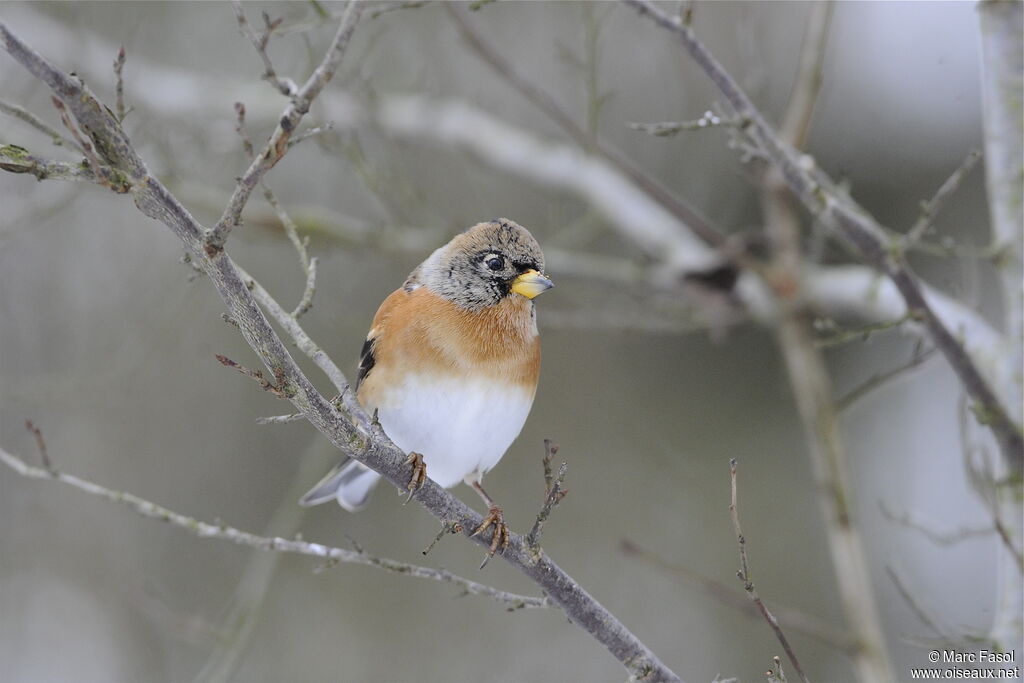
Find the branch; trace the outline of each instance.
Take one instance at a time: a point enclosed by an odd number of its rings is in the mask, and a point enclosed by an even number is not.
[[[939,619],[932,616],[926,608],[917,600],[896,571],[888,565],[885,569],[888,576],[901,597],[919,620],[930,629],[944,642],[954,642],[955,640],[945,627],[939,625]]]
[[[1024,411],[1024,253],[1024,217],[1021,213],[1024,195],[1021,179],[1024,174],[1024,135],[1020,114],[1024,106],[1024,40],[1020,28],[1024,18],[1024,6],[1019,1],[997,2],[986,0],[977,4],[981,37],[981,75],[986,181],[993,246],[998,252],[994,261],[997,266],[1003,301],[1003,326],[1007,335],[999,374],[1006,378],[1009,388],[1006,394],[1011,414],[1020,416]],[[1024,544],[1024,515],[1022,505],[1020,468],[1010,463],[999,471],[999,479],[1006,479],[996,487],[993,515],[1005,547],[997,556],[997,605],[988,634],[997,647],[1010,649],[1022,640],[1024,604],[1021,549]]]
[[[142,516],[166,522],[185,530],[200,538],[215,538],[264,551],[289,553],[321,558],[332,564],[348,563],[372,566],[392,573],[450,583],[463,589],[467,594],[487,597],[513,609],[549,607],[553,606],[549,599],[526,596],[507,592],[462,577],[442,569],[436,569],[373,556],[361,551],[348,550],[300,540],[260,536],[221,524],[211,524],[173,511],[127,492],[112,490],[87,480],[50,469],[29,466],[19,458],[0,448],[0,461],[21,476],[34,479],[46,479],[63,483],[95,496],[127,506]]]
[[[627,539],[622,539],[619,546],[626,555],[640,558],[698,588],[719,602],[738,611],[751,618],[762,618],[757,606],[729,585],[721,581],[704,576],[682,564],[671,562],[653,551],[639,546]],[[790,606],[780,606],[776,604],[773,613],[782,627],[819,640],[850,655],[854,654],[858,648],[857,642],[845,631],[836,627],[816,616]]]
[[[306,313],[311,308],[316,286],[317,262],[316,257],[310,258],[308,251],[308,238],[304,239],[299,236],[297,226],[290,216],[283,208],[265,181],[261,178],[260,183],[263,190],[265,198],[276,214],[299,257],[300,264],[306,276],[306,282],[303,294],[297,307],[289,315],[296,320]],[[254,154],[254,149],[245,131],[245,106],[241,103],[236,103],[235,107],[237,116],[236,131],[242,139],[244,149],[251,158]],[[296,143],[300,138],[293,138],[292,143]]]
[[[290,79],[282,79],[278,77],[266,50],[271,36],[281,23],[281,18],[271,22],[268,14],[264,11],[263,16],[265,26],[263,34],[258,37],[252,29],[245,16],[241,3],[237,0],[233,0],[232,4],[240,30],[252,43],[264,64],[265,72],[262,78],[268,81],[283,95],[290,97],[294,96],[298,88]]]
[[[972,150],[944,183],[939,188],[930,200],[922,202],[920,216],[903,238],[903,244],[904,248],[912,247],[921,241],[928,230],[932,227],[934,219],[944,206],[952,194],[956,192],[963,180],[981,158],[981,153],[977,150]]]
[[[371,425],[368,431],[357,421],[351,422],[324,398],[300,370],[258,306],[256,284],[240,270],[222,248],[210,248],[209,233],[158,180],[151,176],[113,117],[84,87],[58,70],[10,33],[4,24],[0,23],[0,37],[6,50],[28,70],[67,98],[67,104],[108,160],[133,179],[132,192],[136,205],[144,214],[165,224],[180,238],[193,261],[209,277],[244,338],[277,381],[276,385],[301,413],[342,452],[377,471],[401,491],[411,476],[404,453],[388,439],[378,425]],[[651,682],[680,681],[679,677],[608,611],[545,554],[533,555],[519,534],[510,534],[509,543],[500,556],[535,582],[571,621],[600,641],[634,676]],[[428,478],[415,499],[443,523],[458,524],[467,538],[482,523],[482,516]],[[352,31],[339,30],[330,54],[334,55]],[[287,327],[298,328],[293,318],[285,313],[282,318]],[[481,545],[489,545],[490,540],[482,535],[471,539]],[[225,215],[232,215],[233,209],[237,202],[233,201]],[[235,194],[249,194],[244,190],[240,184]],[[273,139],[286,139],[276,131]],[[286,111],[295,111],[293,103]],[[352,9],[345,16],[351,19]]]
[[[927,523],[915,517],[908,511],[898,514],[890,510],[884,503],[880,503],[880,510],[883,517],[888,520],[903,527],[916,531],[933,543],[940,545],[953,545],[969,539],[984,536],[988,536],[996,532],[995,525],[975,527],[964,527],[950,531],[938,531]]]
[[[562,462],[558,470],[557,474],[553,475],[551,469],[551,460],[558,451],[559,447],[546,438],[544,442],[546,453],[543,462],[545,482],[545,498],[540,511],[531,530],[526,537],[526,543],[533,553],[540,553],[540,541],[543,531],[543,527],[554,508],[558,505],[568,492],[563,486],[564,479],[567,469],[567,462]]]
[[[854,247],[864,261],[890,278],[910,309],[919,313],[935,344],[946,358],[977,407],[977,411],[996,437],[1006,462],[1016,474],[1024,473],[1024,440],[1020,428],[958,340],[928,304],[918,280],[904,260],[902,252],[888,237],[888,232],[861,207],[834,190],[834,183],[823,173],[815,169],[808,157],[800,157],[788,146],[783,143],[746,94],[697,38],[691,27],[676,22],[647,0],[622,0],[675,35],[725,98],[739,118],[749,121],[746,131],[783,175],[787,184],[813,215]]]
[[[631,122],[627,124],[629,128],[658,137],[671,137],[685,131],[693,131],[725,126],[734,126],[738,123],[728,119],[724,119],[711,111],[707,111],[700,118],[688,121],[647,123]]]
[[[118,122],[122,124],[128,112],[125,105],[123,79],[123,70],[126,60],[126,52],[124,46],[122,45],[113,64],[113,68],[115,75],[115,95],[116,101],[115,110]]]
[[[775,634],[800,678],[805,683],[809,682],[801,667],[797,658],[782,630],[778,622],[758,595],[750,578],[746,548],[746,540],[742,532],[738,515],[737,498],[737,460],[733,458],[730,462],[731,502],[729,507],[733,526],[739,547],[741,568],[737,573],[738,578],[743,582],[745,590]]]
[[[75,141],[64,136],[54,128],[29,111],[17,105],[0,100],[0,112],[23,121],[44,134],[50,137],[54,145],[67,147],[84,155],[84,149]]]
[[[874,374],[862,383],[835,400],[835,413],[841,413],[867,394],[892,380],[913,369],[918,367],[934,355],[936,349],[930,348],[922,352],[916,351],[910,360],[885,372]]]
[[[231,229],[241,222],[241,213],[253,190],[260,180],[287,152],[289,139],[325,85],[330,81],[340,64],[363,9],[363,4],[358,0],[352,0],[347,8],[332,42],[323,60],[295,95],[291,103],[282,115],[274,131],[265,146],[240,179],[224,213],[205,238],[206,247],[213,251],[221,250]]]
[[[981,74],[986,182],[991,220],[992,241],[1000,256],[996,261],[1003,291],[1003,303],[1009,350],[1006,373],[1013,378],[1014,385],[1010,400],[1011,412],[1019,416],[1024,409],[1024,270],[1024,217],[1021,212],[1024,196],[1021,179],[1024,174],[1024,133],[1021,122],[1021,112],[1024,105],[1024,39],[1019,28],[1024,21],[1024,6],[1019,2],[998,2],[987,0],[977,4],[981,33]]]
[[[87,164],[57,161],[35,156],[23,147],[11,144],[0,144],[0,169],[13,173],[24,173],[34,175],[39,181],[48,179],[74,181],[86,181],[103,185],[125,187],[125,177],[109,166],[100,166],[96,169]]]

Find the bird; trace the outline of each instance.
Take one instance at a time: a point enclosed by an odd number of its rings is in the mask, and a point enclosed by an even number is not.
[[[410,500],[427,477],[446,489],[464,481],[479,494],[489,510],[473,536],[495,527],[484,565],[498,549],[508,547],[509,531],[500,508],[482,487],[482,477],[496,465],[519,434],[530,411],[537,389],[541,356],[534,298],[555,285],[544,273],[544,256],[538,243],[527,229],[503,217],[474,225],[431,253],[379,307],[361,350],[356,382],[356,398],[366,411],[375,415],[387,436],[406,453],[414,471],[407,487]],[[299,501],[303,507],[335,500],[350,513],[363,508],[381,475],[354,459],[336,466]]]

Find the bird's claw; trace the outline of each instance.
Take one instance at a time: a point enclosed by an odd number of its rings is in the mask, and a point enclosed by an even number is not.
[[[491,505],[488,514],[481,523],[471,535],[471,537],[475,537],[483,532],[493,525],[494,529],[488,552],[479,568],[483,569],[499,549],[504,551],[507,547],[509,543],[510,533],[509,529],[503,518],[503,513],[501,508],[495,505]]]
[[[426,479],[426,466],[422,455],[415,452],[411,452],[404,463],[412,466],[412,473],[409,481],[406,487],[409,493],[403,505],[408,504],[416,493],[423,485]]]

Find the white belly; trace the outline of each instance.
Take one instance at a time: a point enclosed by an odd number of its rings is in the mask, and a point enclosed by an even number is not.
[[[407,453],[414,451],[423,455],[429,477],[444,488],[452,487],[472,473],[484,474],[496,464],[520,432],[532,405],[533,392],[524,388],[490,379],[486,380],[463,381],[435,376],[412,376],[401,386],[392,388],[378,405],[380,423],[391,440]]]

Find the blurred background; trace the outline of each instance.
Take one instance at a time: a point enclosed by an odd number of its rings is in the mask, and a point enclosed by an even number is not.
[[[767,624],[746,612],[729,512],[729,458],[739,460],[740,509],[755,584],[770,608],[798,611],[817,625],[786,630],[812,681],[852,681],[846,629],[804,439],[773,331],[742,319],[713,329],[677,291],[650,286],[645,276],[660,264],[617,230],[591,200],[564,187],[504,169],[455,145],[398,135],[343,108],[406,94],[466,104],[554,148],[575,143],[470,50],[442,6],[376,13],[379,3],[365,12],[338,76],[310,114],[310,125],[334,121],[335,129],[300,143],[266,179],[320,257],[316,302],[302,324],[350,376],[376,307],[431,250],[478,220],[506,216],[530,228],[545,249],[557,288],[537,301],[545,359],[536,403],[521,436],[486,482],[514,530],[528,530],[543,498],[543,438],[559,442],[571,491],[546,527],[545,550],[687,681],[759,680],[780,648]],[[534,585],[499,561],[478,572],[481,549],[458,538],[445,538],[425,559],[420,553],[439,529],[433,517],[381,487],[368,509],[354,516],[331,504],[303,511],[293,503],[336,458],[327,442],[306,423],[257,427],[255,419],[291,408],[215,362],[217,352],[255,368],[259,362],[221,314],[217,293],[185,263],[175,235],[104,189],[0,173],[0,447],[36,462],[26,417],[41,427],[55,467],[206,521],[344,546],[353,538],[370,554],[436,566],[512,591],[537,595]],[[192,535],[56,483],[29,481],[4,468],[0,474],[0,679],[12,681],[622,681],[624,670],[600,645],[554,610],[513,611],[447,586],[343,564],[320,572],[311,558],[271,555]],[[246,103],[249,134],[261,145],[286,103],[260,76],[263,68],[227,3],[36,3],[0,4],[0,18],[60,68],[77,72],[103,101],[113,105],[113,59],[125,46],[126,129],[149,165],[198,219],[212,226],[247,162],[235,132],[234,102]],[[884,224],[902,230],[915,222],[920,205],[981,141],[978,21],[973,3],[837,3],[808,152]],[[697,119],[717,103],[711,86],[667,34],[618,3],[501,3],[462,12],[487,45],[558,102],[586,131],[680,196],[725,234],[757,235],[761,221],[757,186],[721,128],[655,138],[626,123]],[[993,616],[996,537],[988,534],[941,546],[882,514],[909,512],[946,532],[992,523],[963,473],[958,382],[942,358],[935,356],[841,411],[850,485],[895,672],[925,665],[930,631],[889,577],[895,570],[929,612],[959,634],[985,633]],[[696,3],[694,29],[775,122],[788,101],[810,3]],[[290,309],[300,298],[305,276],[269,205],[256,192],[228,246],[232,257]],[[301,82],[319,61],[337,24],[320,16],[341,6],[295,2],[244,5],[256,27],[264,10],[290,28],[269,44],[277,72]],[[837,397],[912,358],[917,340],[890,329],[826,351]],[[999,324],[1000,300],[985,259],[918,254],[913,264],[927,280]],[[982,170],[974,170],[937,221],[937,236],[980,249],[989,239]],[[0,54],[0,100],[22,104],[59,128],[48,90]],[[45,155],[75,159],[19,120],[2,117],[0,139]],[[305,358],[298,358],[324,394],[330,385]],[[823,259],[842,262],[845,252],[826,244]],[[477,497],[461,486],[454,493],[479,509]]]

